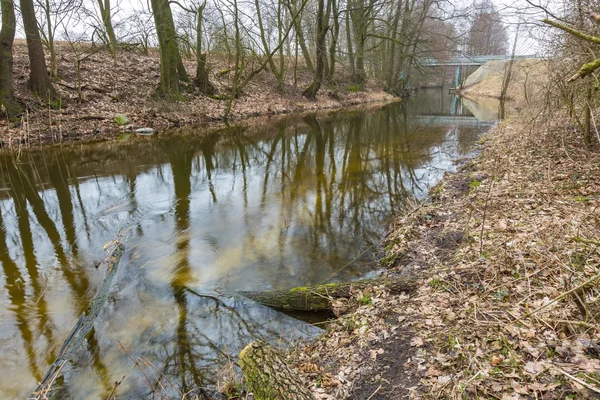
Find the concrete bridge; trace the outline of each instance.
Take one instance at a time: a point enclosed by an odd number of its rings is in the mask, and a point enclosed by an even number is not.
[[[437,60],[433,58],[425,58],[420,61],[420,65],[424,67],[445,67],[449,66],[456,67],[455,74],[455,87],[459,87],[461,83],[461,76],[462,68],[473,66],[480,66],[489,61],[508,61],[511,57],[508,55],[457,55],[448,60]],[[539,58],[534,55],[516,55],[513,59],[522,59]]]

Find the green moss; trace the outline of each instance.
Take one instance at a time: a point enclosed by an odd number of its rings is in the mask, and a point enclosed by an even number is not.
[[[469,185],[470,189],[473,190],[480,186],[481,184],[481,182],[477,180],[473,180]]]
[[[359,303],[363,305],[368,305],[372,304],[372,298],[371,294],[366,294],[359,298]]]
[[[427,283],[433,288],[438,288],[443,285],[442,284],[441,280],[437,278],[433,278]]]
[[[452,336],[449,336],[448,339],[448,345],[450,349],[453,349],[458,346],[459,342],[457,338]]]
[[[308,287],[297,287],[292,289],[289,291],[293,293],[302,292],[307,292],[311,289]]]
[[[394,263],[396,259],[396,255],[392,253],[388,252],[388,254],[387,254],[378,261],[384,266],[387,267],[391,267]]]
[[[60,109],[65,107],[66,105],[63,101],[63,100],[59,98],[60,99],[50,99],[49,104],[50,108],[55,109]]]
[[[118,126],[123,126],[129,123],[129,121],[128,117],[122,114],[117,114],[114,119],[114,123]]]
[[[440,182],[430,189],[430,195],[434,196],[442,193],[444,186],[443,182]]]
[[[496,292],[494,296],[497,300],[502,301],[508,298],[510,295],[509,291],[508,291],[504,289],[497,292]]]

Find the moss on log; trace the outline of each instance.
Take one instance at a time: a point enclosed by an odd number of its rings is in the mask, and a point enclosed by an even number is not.
[[[415,278],[397,277],[393,278],[368,279],[342,283],[332,283],[320,285],[312,287],[299,287],[286,291],[267,291],[261,292],[251,291],[239,292],[239,294],[271,308],[288,311],[288,310],[311,311],[322,311],[331,309],[330,303],[331,299],[351,297],[351,290],[364,290],[376,286],[385,286],[388,291],[395,294],[405,292],[412,292],[415,288]]]
[[[315,399],[311,392],[303,381],[298,373],[292,370],[278,351],[267,343],[261,340],[257,340],[244,348],[239,355],[239,364],[243,374],[247,387],[248,391],[252,392],[255,400],[313,400]]]

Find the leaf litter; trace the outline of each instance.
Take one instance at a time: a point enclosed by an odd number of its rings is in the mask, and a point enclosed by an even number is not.
[[[318,399],[484,398],[499,399],[580,399],[600,397],[600,250],[600,154],[586,150],[577,133],[558,117],[546,118],[526,114],[503,122],[481,140],[482,153],[431,189],[429,201],[417,205],[396,220],[387,240],[388,260],[395,260],[386,274],[416,275],[421,283],[413,295],[391,295],[382,287],[371,287],[372,304],[362,305],[357,301],[355,308],[331,323],[321,339],[298,350],[291,357],[298,365],[313,365],[311,374],[306,374]],[[460,239],[449,248],[442,239],[448,236]],[[356,300],[365,294],[356,293]]]

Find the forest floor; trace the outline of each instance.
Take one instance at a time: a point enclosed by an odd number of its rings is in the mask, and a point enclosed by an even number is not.
[[[411,398],[558,399],[600,398],[600,184],[600,152],[587,150],[564,112],[548,113],[527,109],[504,121],[482,138],[479,155],[463,164],[456,173],[447,174],[444,180],[431,191],[428,201],[415,204],[396,220],[386,240],[387,256],[382,261],[390,267],[386,274],[414,275],[420,282],[417,292],[406,295],[391,295],[381,286],[356,294],[353,310],[331,323],[321,339],[297,350],[291,358],[299,370],[307,377],[317,398],[370,400]]]
[[[86,140],[98,140],[118,137],[119,134],[141,128],[150,128],[160,131],[174,127],[211,125],[221,122],[228,102],[221,99],[232,85],[233,75],[227,60],[216,56],[209,59],[210,80],[216,89],[216,96],[208,96],[197,93],[185,93],[179,102],[167,102],[156,97],[155,92],[159,82],[159,54],[151,49],[148,55],[135,51],[120,51],[115,61],[106,51],[93,52],[89,45],[76,44],[74,48],[66,42],[57,43],[59,79],[54,85],[64,103],[64,107],[48,108],[33,96],[27,88],[29,70],[28,65],[27,48],[24,41],[16,40],[14,48],[14,74],[15,96],[28,110],[17,123],[10,123],[4,118],[0,118],[0,148]],[[279,90],[276,79],[269,70],[262,71],[244,88],[241,96],[234,100],[228,121],[236,121],[256,117],[339,108],[368,103],[392,101],[393,97],[376,86],[368,85],[360,92],[346,77],[347,73],[338,67],[337,80],[323,85],[315,101],[306,100],[301,93],[312,82],[312,75],[303,65],[302,60],[287,59],[284,90]],[[77,54],[81,57],[92,54],[81,63],[79,84],[75,67]],[[192,77],[196,67],[195,60],[183,59],[187,70]],[[129,122],[121,127],[114,122],[117,115],[125,115]],[[256,67],[249,59],[248,70]]]

